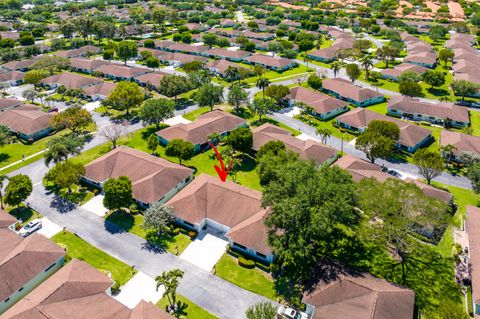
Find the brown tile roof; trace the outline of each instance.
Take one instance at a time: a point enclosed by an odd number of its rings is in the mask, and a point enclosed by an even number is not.
[[[1,65],[0,66],[1,67],[8,70],[18,70],[28,68],[38,61],[40,59],[44,57],[46,55],[40,55],[29,59],[17,61],[11,61]]]
[[[449,118],[455,121],[467,123],[470,123],[469,111],[466,108],[455,105],[451,103],[439,102],[434,104],[420,101],[406,96],[393,96],[388,103],[388,109],[399,110],[406,113],[415,114],[419,114],[436,117],[436,118],[445,119]]]
[[[242,35],[248,38],[252,38],[262,40],[264,40],[272,38],[272,34],[268,33],[263,33],[248,31],[244,31]]]
[[[252,63],[256,63],[272,67],[285,67],[290,65],[295,64],[295,61],[293,60],[282,58],[277,57],[273,57],[261,54],[256,54],[249,57],[245,58],[245,61]]]
[[[134,309],[132,309],[129,319],[174,319],[174,317],[152,304],[152,303],[141,300]]]
[[[11,215],[7,213],[2,209],[0,209],[0,229],[7,228],[13,224],[17,222],[16,218]]]
[[[480,137],[464,134],[457,132],[446,130],[442,130],[440,137],[440,146],[452,145],[456,147],[454,153],[458,155],[462,152],[471,152],[480,155]]]
[[[13,81],[23,80],[25,73],[23,72],[17,71],[13,70],[15,71],[9,71],[0,73],[0,82]]]
[[[59,246],[40,234],[33,234],[26,238],[22,238],[17,234],[8,229],[0,229],[0,300],[4,300],[26,284],[40,273],[44,271],[64,255],[65,251]]]
[[[92,53],[97,54],[101,52],[101,49],[97,47],[91,45],[87,45],[77,49],[60,51],[53,53],[55,55],[61,57],[65,57],[69,58],[83,56],[87,55],[88,53]]]
[[[194,61],[202,61],[207,62],[208,58],[203,57],[195,55],[176,52],[174,53],[167,52],[167,53],[157,56],[157,57],[160,61],[177,62],[184,64]]]
[[[190,123],[186,124],[181,123],[164,129],[157,132],[156,134],[168,141],[175,139],[182,139],[190,142],[194,144],[203,144],[208,142],[208,135],[216,132],[221,133],[233,130],[239,126],[246,123],[245,120],[230,113],[217,110],[200,115],[196,120]]]
[[[343,79],[324,79],[322,82],[322,87],[327,90],[335,92],[345,98],[351,99],[355,101],[362,102],[369,99],[381,96],[384,96],[377,92],[367,88],[363,88],[359,86],[355,85],[347,80]]]
[[[209,61],[206,65],[207,68],[213,68],[217,69],[219,73],[224,74],[225,74],[226,71],[228,67],[234,67],[238,69],[242,69],[246,70],[248,69],[238,64],[222,59],[217,60]]]
[[[98,59],[98,60],[91,59],[85,58],[71,58],[70,61],[70,65],[78,69],[94,70],[103,65],[107,65],[111,63],[110,62],[103,60]]]
[[[257,151],[269,141],[280,141],[284,143],[287,149],[299,154],[302,159],[312,160],[317,164],[321,164],[330,159],[334,158],[337,154],[336,150],[328,146],[312,140],[308,140],[304,141],[292,136],[290,132],[274,125],[267,123],[253,129],[253,149]]]
[[[418,74],[422,74],[430,69],[427,68],[422,66],[408,63],[403,63],[398,65],[393,69],[386,69],[379,71],[383,74],[399,77],[401,75],[406,72],[414,72]]]
[[[357,108],[347,113],[337,117],[337,121],[348,124],[357,128],[366,128],[371,121],[376,120],[381,120],[396,123],[400,129],[400,136],[399,143],[405,146],[415,146],[429,136],[431,136],[431,131],[425,128],[411,124],[405,121],[398,120],[363,108]]]
[[[209,46],[197,45],[193,45],[181,43],[175,43],[172,45],[168,46],[168,50],[175,51],[179,51],[189,53],[204,53],[204,52],[209,50]]]
[[[99,95],[107,97],[116,87],[116,83],[108,82],[104,81],[102,82],[98,82],[100,83],[88,87],[84,89],[83,90],[86,95],[91,97],[95,95]]]
[[[415,62],[427,64],[435,64],[437,58],[436,54],[432,54],[429,52],[423,52],[419,53],[415,53],[406,57],[403,61],[406,62]]]
[[[157,201],[163,197],[177,185],[193,174],[193,170],[184,166],[179,165],[141,151],[124,146],[120,146],[88,164],[86,167],[86,172],[85,176],[89,179],[98,182],[103,182],[111,178],[117,178],[120,176],[126,176],[130,178],[133,188],[133,197],[138,200],[144,203],[152,203]]]
[[[480,84],[480,74],[472,72],[468,72],[470,73],[455,73],[454,75],[454,79],[457,80],[463,80],[468,81],[474,83]]]
[[[413,317],[415,296],[413,291],[408,289],[397,286],[385,280],[366,274],[359,276],[341,275],[333,281],[319,283],[314,291],[307,294],[303,297],[303,302],[314,306],[315,310],[312,319],[325,319],[338,318],[361,319],[410,319]]]
[[[469,262],[471,265],[470,269],[471,273],[472,287],[472,297],[475,304],[480,304],[480,268],[478,270],[477,267],[480,267],[480,233],[478,230],[480,229],[480,208],[472,206],[467,206],[466,211],[466,230],[468,234],[469,248]]]
[[[3,110],[17,107],[23,105],[24,103],[23,101],[13,98],[0,98],[0,110]]]
[[[100,83],[102,80],[95,78],[85,76],[74,73],[68,72],[64,72],[62,73],[56,74],[48,77],[40,81],[41,84],[47,85],[56,84],[65,86],[65,88],[69,89],[73,89],[84,88],[94,84]]]
[[[159,85],[160,79],[168,73],[158,72],[150,72],[152,73],[148,73],[135,77],[135,80],[140,83],[144,85],[148,83],[154,86],[154,87],[158,87]]]
[[[50,127],[50,122],[53,117],[56,113],[52,112],[48,113],[42,111],[38,108],[26,107],[21,107],[14,109],[5,111],[0,113],[0,124],[5,125],[12,131],[17,132],[23,133],[29,135]]]
[[[248,247],[265,254],[270,254],[271,251],[266,242],[267,233],[263,221],[268,213],[268,209],[264,209],[261,205],[262,193],[229,181],[221,182],[218,177],[204,174],[200,174],[195,180],[188,185],[170,200],[166,203],[173,207],[175,215],[180,218],[191,223],[200,223],[206,218],[210,219],[230,228],[226,235],[231,237],[235,242]]]
[[[150,72],[150,70],[146,68],[142,68],[125,66],[113,64],[105,64],[107,65],[102,65],[95,70],[106,75],[110,75],[115,77],[132,78]]]
[[[221,48],[214,48],[205,52],[205,54],[207,54],[211,56],[224,57],[238,59],[240,59],[251,55],[251,53],[246,51],[240,50],[233,51]]]
[[[326,113],[333,110],[347,106],[349,104],[346,102],[319,92],[302,87],[295,87],[290,89],[290,93],[284,98],[302,102],[311,107],[315,109],[318,114]]]
[[[330,48],[326,48],[309,52],[310,53],[306,53],[310,56],[319,57],[325,59],[333,59],[336,57],[336,53],[338,49],[333,47],[328,47]]]

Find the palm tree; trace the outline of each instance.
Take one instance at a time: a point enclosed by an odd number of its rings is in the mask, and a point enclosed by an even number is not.
[[[309,67],[309,63],[311,60],[310,58],[306,53],[303,59],[303,60],[306,64],[307,72]]]
[[[1,175],[0,178],[0,205],[1,209],[4,209],[3,200],[3,192],[4,182],[10,178],[6,175]]]
[[[369,69],[373,67],[373,62],[370,58],[366,57],[361,61],[361,65],[364,69],[365,70],[366,78],[370,77],[369,76]]]
[[[329,137],[331,136],[332,132],[330,129],[326,128],[317,128],[316,133],[318,135],[319,135],[321,140],[323,144],[326,144]]]
[[[457,149],[454,145],[450,144],[448,144],[444,146],[439,147],[442,154],[445,158],[446,162],[446,164],[450,163],[455,151]]]
[[[156,285],[156,289],[158,292],[159,287],[163,285],[165,290],[162,297],[164,298],[166,297],[169,303],[168,309],[176,312],[177,308],[176,299],[176,290],[179,285],[179,278],[183,278],[184,272],[179,269],[173,269],[167,272],[165,271],[159,276],[155,277]]]
[[[342,68],[342,64],[338,61],[334,61],[333,63],[332,61],[331,68],[334,74],[334,78],[336,78],[336,76],[338,73]]]
[[[270,80],[266,78],[259,78],[256,85],[259,89],[263,89],[262,90],[263,97],[265,97],[265,90],[270,84]]]

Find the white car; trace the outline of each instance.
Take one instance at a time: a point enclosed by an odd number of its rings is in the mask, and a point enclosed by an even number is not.
[[[306,313],[296,310],[292,308],[281,305],[278,309],[277,312],[277,318],[280,319],[308,319],[308,315]]]
[[[40,219],[35,219],[31,221],[30,222],[20,229],[19,233],[22,237],[26,237],[32,233],[38,230],[42,227],[42,223]]]

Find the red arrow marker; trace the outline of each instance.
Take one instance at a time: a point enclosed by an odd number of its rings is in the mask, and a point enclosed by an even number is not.
[[[215,164],[214,167],[214,168],[219,176],[220,180],[223,182],[225,182],[227,178],[229,171],[230,170],[233,163],[233,161],[231,161],[227,169],[224,164],[224,163],[220,154],[216,148],[214,144],[210,143],[211,148],[213,149],[220,163],[221,168],[219,166]]]

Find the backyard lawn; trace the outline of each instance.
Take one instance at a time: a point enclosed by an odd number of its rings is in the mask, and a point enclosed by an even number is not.
[[[181,295],[177,294],[177,302],[180,302],[180,309],[178,318],[185,319],[219,319],[213,315],[208,312]],[[167,298],[162,298],[156,305],[163,310],[165,310],[168,304]]]
[[[128,265],[100,250],[73,234],[69,232],[61,232],[52,237],[52,240],[63,247],[67,248],[67,255],[72,258],[76,258],[84,261],[101,271],[106,272],[110,272],[113,280],[120,286],[124,285],[127,281],[131,279],[136,272]]]
[[[237,259],[227,253],[225,253],[215,266],[215,275],[228,281],[242,288],[266,297],[272,300],[276,300],[277,296],[274,285],[274,282],[270,275],[263,271],[257,268],[249,269],[243,267],[238,264]]]

